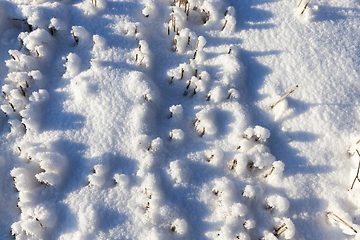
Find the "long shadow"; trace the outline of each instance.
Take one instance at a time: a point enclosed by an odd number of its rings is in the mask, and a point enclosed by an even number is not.
[[[296,231],[298,231],[298,235],[302,236],[305,239],[324,239],[324,233],[321,233],[321,236],[315,236],[316,232],[312,231],[307,231],[307,229],[313,229],[315,225],[319,228],[325,228],[324,224],[326,219],[326,213],[327,203],[324,199],[320,199],[315,197],[307,197],[309,198],[289,199],[290,205],[289,213],[293,216],[292,219],[296,227]],[[333,239],[330,233],[327,239]],[[319,211],[324,214],[319,215],[318,213]]]
[[[65,180],[60,188],[47,190],[46,193],[50,193],[53,198],[52,202],[57,205],[59,213],[58,225],[61,230],[54,229],[54,234],[59,235],[64,232],[74,232],[78,230],[78,222],[76,214],[70,209],[69,205],[62,202],[73,192],[79,191],[88,185],[88,176],[93,173],[93,166],[102,163],[108,164],[112,167],[107,174],[107,178],[105,188],[110,188],[114,186],[114,182],[113,177],[115,173],[121,174],[126,173],[129,177],[134,176],[137,169],[137,162],[124,156],[120,153],[105,153],[101,156],[89,159],[84,157],[85,153],[89,148],[84,144],[65,140],[59,140],[51,143],[54,148],[68,159],[69,165]],[[97,211],[100,224],[99,226],[99,230],[108,231],[118,225],[127,221],[127,217],[123,214],[105,207],[100,207]]]
[[[316,173],[327,173],[333,171],[333,168],[326,166],[308,166],[306,157],[300,156],[300,151],[290,146],[289,142],[283,140],[278,133],[282,133],[281,124],[274,122],[271,116],[270,116],[255,103],[267,97],[257,92],[263,86],[265,79],[273,70],[266,66],[261,64],[256,58],[272,55],[278,55],[283,52],[277,50],[264,52],[257,52],[245,50],[240,50],[240,59],[246,68],[248,96],[247,97],[247,103],[253,118],[253,123],[269,129],[271,133],[267,143],[270,148],[271,152],[277,159],[282,160],[285,164],[285,175]],[[256,6],[265,3],[261,1],[244,1],[240,2],[230,1],[234,6],[237,11],[237,19],[240,27],[248,26],[252,28],[258,24],[268,24],[265,22],[273,16],[270,12],[264,13],[263,10],[257,9]],[[280,121],[283,121],[287,118],[292,118],[310,110],[311,105],[289,97],[288,102],[290,107],[294,112]],[[314,142],[320,136],[307,132],[302,131],[286,133],[291,141]],[[259,26],[259,30],[267,28]]]
[[[64,131],[69,130],[79,130],[84,127],[87,118],[83,115],[69,112],[65,112],[63,108],[63,102],[69,99],[70,95],[65,92],[61,92],[53,91],[49,90],[49,94],[51,97],[47,103],[44,107],[42,112],[43,116],[42,129],[43,131],[58,130]],[[55,109],[61,109],[58,111],[54,112]]]
[[[202,220],[206,218],[206,216],[211,215],[211,211],[205,203],[198,201],[197,196],[193,195],[193,188],[192,184],[197,184],[192,177],[191,186],[181,186],[173,187],[173,181],[170,177],[165,171],[161,171],[162,184],[162,189],[166,189],[167,195],[166,201],[171,208],[176,210],[180,213],[180,217],[185,219],[189,227],[188,232],[188,236],[192,237],[189,239],[204,239],[203,233],[209,231],[214,230],[214,223],[206,222]],[[201,163],[188,162],[191,169],[195,170],[200,170],[201,166]],[[205,182],[205,179],[200,180]],[[196,178],[200,178],[197,175]],[[205,167],[203,170],[207,169]]]
[[[230,4],[234,7],[237,14],[237,23],[236,30],[239,31],[254,29],[260,29],[258,30],[270,29],[276,26],[270,23],[264,23],[268,20],[274,15],[271,12],[257,8],[255,7],[259,5],[264,4],[264,1],[254,0],[256,1],[247,0],[241,1],[233,0],[229,0]],[[269,2],[275,2],[278,0],[266,1]]]
[[[355,12],[358,14],[360,10],[356,8],[345,8],[335,7],[324,5],[319,5],[317,10],[316,8],[315,12],[315,16],[312,20],[313,22],[332,21],[338,21],[343,20],[347,18],[349,18],[349,12]]]
[[[128,216],[127,216],[124,214],[114,210],[109,209],[105,207],[99,207],[101,208],[97,209],[99,222],[99,231],[107,232],[107,231],[120,225],[128,220]]]
[[[241,49],[240,52],[240,59],[243,64],[244,64],[246,71],[247,84],[246,84],[250,92],[254,93],[258,91],[261,87],[262,86],[266,76],[272,73],[272,69],[259,63],[257,59],[255,58],[259,57],[271,55],[277,55],[281,53],[280,51],[275,51],[277,50],[262,52],[257,52],[249,51]],[[252,100],[250,102],[254,101],[255,96],[251,93],[248,97]],[[258,96],[256,95],[256,97],[260,97]]]

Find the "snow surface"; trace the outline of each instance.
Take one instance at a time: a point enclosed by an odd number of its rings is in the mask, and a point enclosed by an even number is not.
[[[2,90],[0,104],[0,239],[214,239],[360,239],[360,179],[358,175],[360,143],[359,86],[360,6],[358,1],[309,1],[205,0],[62,0],[0,0],[0,83]],[[274,106],[291,88],[295,90]]]

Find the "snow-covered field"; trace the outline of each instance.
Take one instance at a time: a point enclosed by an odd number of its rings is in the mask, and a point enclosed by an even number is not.
[[[226,239],[266,239],[360,239],[360,179],[359,175],[360,147],[360,2],[356,0],[316,0],[310,1],[264,0],[94,0],[0,0],[0,84],[2,89],[0,119],[0,239],[86,240],[91,239]],[[283,96],[288,93],[287,97],[274,105]]]

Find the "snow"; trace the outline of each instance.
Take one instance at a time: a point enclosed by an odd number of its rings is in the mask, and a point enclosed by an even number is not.
[[[358,1],[324,1],[308,2],[232,0],[110,0],[42,1],[18,0],[1,0],[0,5],[0,82],[2,94],[0,102],[0,239],[269,239],[360,239],[359,181],[360,141],[358,104],[360,6]]]

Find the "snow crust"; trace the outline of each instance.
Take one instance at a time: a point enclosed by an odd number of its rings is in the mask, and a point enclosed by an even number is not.
[[[358,172],[360,153],[358,103],[359,55],[359,3],[355,1],[302,2],[274,1],[259,2],[228,0],[129,0],[117,1],[95,0],[68,1],[28,0],[0,0],[0,38],[1,42],[0,81],[2,93],[0,100],[0,239],[223,239],[360,239],[359,194],[360,188]]]

